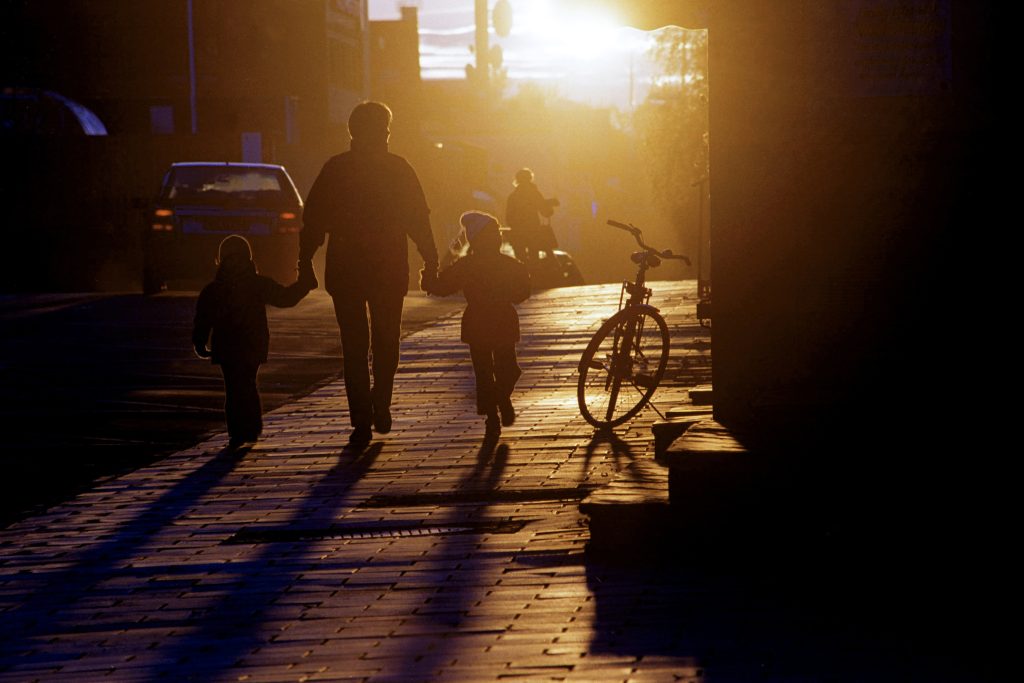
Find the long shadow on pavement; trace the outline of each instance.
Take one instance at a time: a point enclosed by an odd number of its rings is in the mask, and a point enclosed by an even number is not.
[[[243,571],[235,573],[236,564],[225,565],[221,574],[232,576],[233,582],[227,593],[211,601],[186,633],[166,648],[163,660],[173,667],[170,674],[180,680],[213,680],[236,665],[247,655],[267,644],[260,631],[280,597],[310,568],[313,561],[306,540],[298,539],[265,543],[247,562],[237,565]],[[344,449],[335,464],[303,499],[303,503],[293,514],[290,521],[273,529],[277,531],[297,531],[333,523],[337,511],[346,505],[350,491],[370,469],[384,447],[378,442],[365,449]]]
[[[405,637],[393,639],[385,646],[376,649],[373,656],[380,660],[383,679],[410,681],[445,680],[445,669],[467,652],[467,640],[479,638],[496,639],[503,630],[494,630],[493,621],[479,619],[472,614],[474,607],[492,587],[482,575],[493,567],[486,561],[471,557],[474,550],[481,544],[483,533],[475,533],[441,536],[424,564],[432,564],[437,578],[428,588],[422,589],[424,599],[420,607],[410,611],[410,619],[403,625]],[[460,479],[453,490],[463,491],[468,489],[481,494],[496,490],[508,464],[510,452],[509,446],[492,438],[485,438],[477,454],[477,461],[473,469]],[[488,503],[453,506],[443,523],[456,526],[470,519],[479,521],[487,518]]]
[[[49,575],[35,571],[13,577],[6,586],[11,594],[21,579],[40,584],[36,590],[28,594],[20,605],[4,613],[0,634],[0,667],[23,666],[37,657],[43,661],[51,658],[44,652],[38,655],[28,655],[36,638],[49,638],[49,634],[81,630],[82,625],[74,621],[74,608],[79,601],[87,597],[98,584],[125,570],[123,564],[154,536],[194,505],[240,462],[246,451],[224,449],[194,470],[132,518],[115,529],[107,539],[89,547],[70,561],[66,566]]]
[[[583,471],[589,471],[591,461],[595,452],[603,445],[608,445],[615,469],[619,470],[634,460],[634,455],[628,443],[616,435],[612,429],[597,429],[586,446],[584,452]]]

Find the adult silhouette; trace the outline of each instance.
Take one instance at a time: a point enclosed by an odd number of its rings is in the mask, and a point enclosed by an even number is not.
[[[349,151],[333,156],[324,164],[309,193],[304,209],[299,258],[300,278],[312,278],[312,258],[329,234],[326,256],[325,288],[332,297],[341,336],[345,385],[352,428],[349,443],[363,446],[372,439],[372,429],[382,434],[391,431],[392,419],[390,410],[394,378],[398,365],[402,310],[409,279],[407,237],[412,239],[424,262],[425,277],[436,276],[438,255],[429,220],[429,210],[417,174],[405,159],[388,151],[392,111],[381,102],[364,102],[353,108],[347,125],[352,140]]]
[[[551,252],[555,247],[553,234],[549,225],[541,223],[541,217],[551,217],[558,203],[558,199],[545,199],[534,182],[534,175],[531,169],[523,168],[516,172],[513,183],[515,190],[507,197],[506,212],[506,224],[510,228],[509,239],[518,258],[525,262],[536,260],[539,251]]]

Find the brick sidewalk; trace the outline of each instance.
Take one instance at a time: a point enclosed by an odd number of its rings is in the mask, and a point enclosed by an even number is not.
[[[223,454],[223,435],[122,477],[0,533],[0,681],[320,681],[490,681],[494,680],[625,681],[697,680],[713,669],[716,680],[815,680],[813,662],[830,662],[848,672],[875,665],[864,642],[824,638],[817,623],[779,618],[780,606],[737,590],[726,572],[709,577],[690,567],[609,565],[587,560],[587,522],[578,509],[581,498],[633,463],[649,465],[654,448],[649,426],[658,416],[649,409],[612,437],[598,437],[577,413],[575,366],[592,331],[615,309],[617,285],[544,291],[521,306],[523,377],[515,398],[520,418],[493,449],[482,448],[483,422],[474,412],[472,368],[454,316],[406,338],[396,389],[393,432],[358,454],[343,451],[349,428],[340,381],[267,415],[264,441],[244,455]],[[688,387],[709,382],[710,348],[693,340],[708,335],[694,320],[695,288],[693,282],[656,283],[653,303],[664,310],[673,334],[673,365],[656,401],[663,409],[686,401]],[[792,660],[809,668],[794,678]]]

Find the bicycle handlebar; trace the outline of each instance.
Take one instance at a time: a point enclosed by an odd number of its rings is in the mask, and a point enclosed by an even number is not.
[[[607,224],[609,225],[624,230],[632,234],[640,247],[646,251],[653,253],[662,258],[670,259],[683,260],[688,266],[692,263],[687,256],[673,254],[671,250],[660,251],[655,248],[651,247],[643,242],[641,230],[635,226],[608,219]]]
[[[635,236],[641,231],[634,226],[626,224],[616,221],[608,219],[607,223],[608,225],[622,229],[631,233]]]

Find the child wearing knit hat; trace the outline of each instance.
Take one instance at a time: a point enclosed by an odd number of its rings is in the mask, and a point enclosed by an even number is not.
[[[229,448],[235,449],[257,440],[262,432],[262,407],[257,385],[257,376],[260,365],[268,360],[269,329],[265,306],[293,307],[316,285],[315,277],[309,274],[287,287],[266,276],[259,275],[252,259],[252,252],[248,241],[240,235],[230,235],[220,242],[217,261],[218,267],[214,280],[203,288],[197,300],[192,339],[196,354],[202,358],[209,358],[222,369],[225,389],[225,413],[229,436]]]
[[[501,226],[493,215],[479,211],[466,211],[459,219],[470,247],[469,253],[438,274],[436,278],[422,277],[421,288],[429,294],[444,296],[462,291],[468,303],[461,322],[461,341],[468,343],[476,381],[476,401],[477,413],[485,416],[486,436],[495,437],[501,432],[501,425],[512,425],[516,416],[511,400],[511,394],[521,373],[516,354],[516,345],[520,337],[519,319],[514,304],[524,301],[530,294],[529,270],[521,262],[501,253]]]

